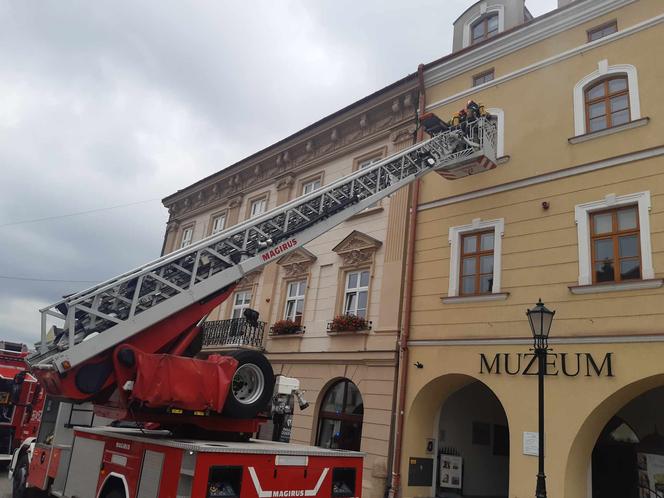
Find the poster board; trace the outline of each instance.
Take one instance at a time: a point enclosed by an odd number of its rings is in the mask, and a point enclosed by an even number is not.
[[[460,456],[441,454],[440,456],[439,483],[440,487],[446,488],[461,489],[462,487],[462,474],[463,458]]]
[[[637,460],[639,484],[639,498],[660,498],[664,493],[664,456],[655,454],[643,453],[639,452],[637,455]]]

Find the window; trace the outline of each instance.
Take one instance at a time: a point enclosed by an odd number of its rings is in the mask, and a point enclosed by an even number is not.
[[[587,31],[588,37],[588,42],[591,42],[612,34],[618,32],[617,24],[617,20],[614,20],[599,26],[591,29]]]
[[[298,325],[301,325],[303,312],[305,294],[306,290],[306,280],[301,280],[299,281],[289,282],[287,288],[286,302],[285,306],[284,319],[290,320],[294,322]]]
[[[250,211],[250,219],[260,215],[266,211],[267,203],[267,198],[263,197],[252,201]]]
[[[628,64],[609,65],[608,60],[605,59],[598,61],[596,70],[584,77],[575,84],[573,90],[575,137],[582,137],[591,132],[589,120],[588,104],[600,104],[593,108],[594,118],[598,118],[593,123],[594,127],[604,126],[607,131],[592,135],[586,139],[605,135],[612,132],[608,127],[614,127],[616,132],[629,126],[634,122],[634,126],[645,125],[648,120],[641,117],[640,101],[638,79],[638,73],[635,66]],[[623,92],[629,96],[616,99],[611,109],[611,101],[613,97],[620,97]],[[618,78],[624,80],[620,82],[606,83],[614,78]],[[617,122],[611,120],[611,113],[616,113]],[[623,107],[627,101],[625,112],[621,112],[621,102]],[[625,126],[617,126],[621,119]],[[618,89],[622,87],[624,91]]]
[[[586,128],[589,133],[624,124],[630,121],[630,103],[627,76],[622,75],[609,78],[594,84],[585,90],[585,99],[587,124]]]
[[[594,284],[612,282],[618,284],[635,280],[649,280],[656,279],[652,261],[652,247],[650,237],[650,192],[645,191],[621,196],[610,194],[603,199],[575,206],[575,219],[577,226],[579,261],[579,287],[590,286]],[[590,292],[594,289],[581,289],[569,287],[573,293]]]
[[[475,295],[491,293],[493,285],[494,259],[494,230],[484,231],[485,232],[465,234],[461,236],[461,244],[460,295]]]
[[[461,298],[487,300],[505,299],[508,294],[501,292],[501,282],[502,238],[504,230],[504,219],[500,219],[483,221],[477,218],[467,225],[449,228],[450,256],[450,263],[448,296],[442,300],[457,301]]]
[[[308,181],[302,184],[302,195],[305,195],[310,193],[316,190],[321,187],[321,178],[317,178],[310,181]]]
[[[236,292],[233,301],[232,313],[231,318],[242,318],[244,310],[250,307],[251,302],[252,298],[252,291],[250,290]]]
[[[181,248],[189,246],[192,243],[193,239],[193,232],[194,228],[193,226],[189,226],[184,229],[182,235],[181,244]]]
[[[323,398],[319,415],[319,424],[317,440],[317,445],[324,448],[360,451],[361,441],[363,417],[363,402],[361,394],[355,384],[346,379],[344,379],[331,386]]]
[[[473,86],[477,86],[494,80],[495,72],[493,68],[489,70],[479,74],[473,76]]]
[[[638,213],[638,207],[634,205],[625,207],[592,213],[590,222],[591,230],[591,242],[593,273],[593,283],[612,282],[618,282],[626,280],[641,279],[641,273]]]
[[[226,214],[219,214],[221,215],[214,216],[212,220],[212,229],[211,234],[215,234],[224,230],[226,221]]]
[[[346,274],[346,284],[345,288],[343,313],[347,315],[354,315],[359,317],[366,318],[367,313],[369,274],[369,270],[353,271]]]
[[[364,160],[358,163],[358,170],[364,169],[382,160],[382,156],[377,156],[372,158]],[[374,208],[378,206],[380,201],[371,204],[366,208],[369,209]]]
[[[498,34],[499,30],[499,13],[492,13],[475,22],[471,27],[471,44],[478,43]]]

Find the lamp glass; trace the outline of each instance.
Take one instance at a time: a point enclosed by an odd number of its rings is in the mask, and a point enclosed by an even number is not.
[[[553,318],[555,311],[552,311],[546,308],[540,299],[538,303],[532,308],[527,311],[527,315],[532,332],[534,338],[548,338]]]

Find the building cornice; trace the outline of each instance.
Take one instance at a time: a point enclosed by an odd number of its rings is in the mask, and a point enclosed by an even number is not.
[[[429,87],[459,75],[538,42],[612,11],[635,2],[639,0],[586,0],[571,4],[565,8],[554,11],[549,15],[545,15],[528,22],[515,29],[493,38],[471,49],[452,54],[438,61],[434,61],[426,66],[424,74],[425,86]]]
[[[327,117],[273,145],[266,148],[163,199],[164,206],[169,207],[217,185],[217,189],[222,189],[226,196],[245,190],[244,180],[249,178],[260,181],[264,176],[269,184],[275,177],[292,170],[302,170],[334,157],[347,149],[381,137],[386,130],[390,131],[414,120],[417,91],[417,82],[415,78],[408,77]],[[255,190],[256,186],[252,183],[249,190]]]
[[[428,210],[484,197],[548,182],[603,169],[613,167],[664,155],[664,145],[642,150],[589,163],[555,171],[494,186],[444,198],[429,202],[423,203],[418,206],[418,211]]]

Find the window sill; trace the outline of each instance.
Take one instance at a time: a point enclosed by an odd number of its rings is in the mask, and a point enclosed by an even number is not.
[[[502,165],[510,161],[511,156],[509,155],[504,155],[497,158],[496,163],[498,165]]]
[[[301,338],[304,334],[303,330],[302,332],[293,333],[289,334],[269,334],[269,339],[278,339],[297,338]]]
[[[326,333],[330,336],[347,336],[364,335],[368,335],[370,331],[370,329],[362,329],[364,330],[360,330],[338,331],[329,331]]]
[[[596,293],[615,292],[631,290],[650,289],[659,288],[664,285],[664,279],[649,279],[647,280],[638,280],[625,282],[596,284],[571,286],[568,287],[572,294],[587,294]]]
[[[444,304],[457,304],[468,303],[481,302],[496,301],[505,300],[509,297],[510,293],[492,293],[494,294],[489,294],[470,296],[449,296],[441,298]]]
[[[609,135],[623,131],[643,126],[649,123],[650,117],[645,117],[624,124],[585,134],[569,138],[568,141],[571,144],[575,144],[585,142],[597,138]]]
[[[383,211],[384,209],[381,205],[373,207],[369,207],[362,211],[354,215],[347,219],[351,220],[374,214]]]

